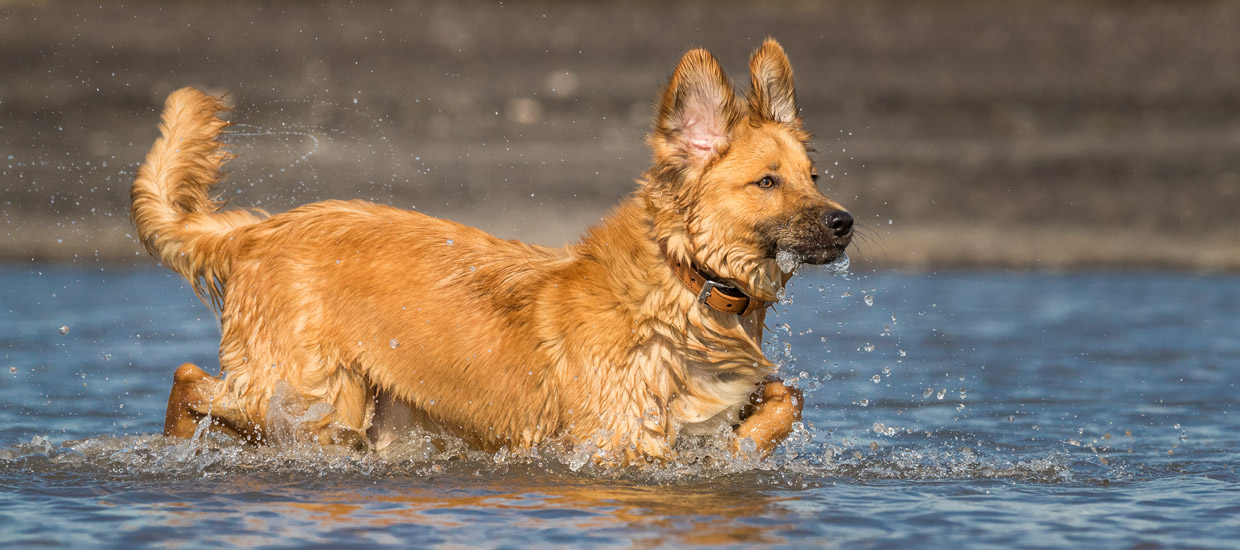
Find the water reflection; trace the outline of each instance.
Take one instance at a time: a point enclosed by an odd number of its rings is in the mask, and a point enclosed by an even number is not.
[[[654,486],[577,479],[542,482],[528,480],[536,472],[528,471],[503,476],[468,479],[452,476],[433,479],[379,480],[373,490],[353,485],[307,491],[304,481],[282,487],[262,479],[229,480],[221,486],[236,492],[211,498],[209,503],[166,502],[154,505],[172,526],[200,526],[220,521],[241,523],[245,529],[228,533],[224,539],[231,544],[250,546],[273,539],[304,540],[311,532],[318,542],[329,542],[344,536],[399,537],[407,543],[424,538],[478,541],[486,538],[478,529],[490,525],[511,527],[512,533],[497,532],[490,536],[503,538],[519,532],[525,537],[538,532],[544,542],[562,536],[579,541],[587,534],[607,533],[622,541],[638,537],[642,546],[685,545],[776,544],[788,542],[781,534],[795,527],[789,511],[796,509],[794,496],[753,490],[751,480],[713,484]]]

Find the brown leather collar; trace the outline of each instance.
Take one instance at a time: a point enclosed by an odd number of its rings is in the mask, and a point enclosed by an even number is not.
[[[668,255],[665,244],[660,243],[660,248],[673,273],[692,291],[697,295],[697,301],[708,306],[714,310],[726,313],[732,313],[743,316],[767,306],[769,302],[751,298],[733,285],[710,279],[694,266],[675,259]]]

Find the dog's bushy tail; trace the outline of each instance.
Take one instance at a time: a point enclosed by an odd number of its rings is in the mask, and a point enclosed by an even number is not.
[[[222,168],[233,156],[224,150],[217,137],[228,124],[217,115],[227,109],[221,99],[188,87],[173,92],[166,101],[160,127],[162,136],[154,142],[131,188],[131,217],[142,243],[150,254],[191,283],[200,298],[217,309],[222,298],[222,287],[230,272],[234,244],[228,235],[233,229],[262,220],[265,214],[259,211],[238,210],[218,211],[224,202],[214,200],[209,196],[210,190],[222,177]]]

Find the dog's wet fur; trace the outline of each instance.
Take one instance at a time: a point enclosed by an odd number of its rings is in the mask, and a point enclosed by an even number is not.
[[[776,254],[792,254],[805,263],[823,264],[838,258],[850,243],[852,220],[844,209],[820,193],[794,90],[793,73],[781,46],[769,39],[750,58],[750,91],[740,98],[712,54],[699,48],[685,54],[660,97],[649,141],[655,159],[634,193],[575,245],[551,248],[498,239],[476,228],[364,201],[324,201],[272,216],[253,210],[225,210],[208,196],[230,156],[216,139],[225,128],[222,100],[187,87],[167,98],[161,132],[132,186],[132,217],[147,251],[192,283],[197,293],[219,311],[222,335],[218,378],[187,362],[175,371],[164,434],[188,438],[208,414],[211,426],[257,444],[289,439],[367,448],[382,447],[415,427],[456,436],[484,450],[558,444],[588,446],[600,462],[623,464],[672,458],[672,446],[681,433],[730,433],[733,452],[767,454],[790,432],[804,405],[799,392],[774,377],[774,366],[761,352],[765,306],[743,315],[712,310],[674,274],[668,262],[688,262],[709,277],[733,285],[753,300],[772,302],[792,274],[780,270]]]

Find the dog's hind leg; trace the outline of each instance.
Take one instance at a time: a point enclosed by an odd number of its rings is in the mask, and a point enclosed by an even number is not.
[[[174,372],[174,380],[166,411],[164,433],[168,437],[189,438],[193,436],[201,419],[209,414],[212,418],[212,428],[222,431],[243,439],[249,439],[256,435],[239,408],[233,405],[231,400],[224,397],[222,380],[210,375],[192,363],[184,363]]]

